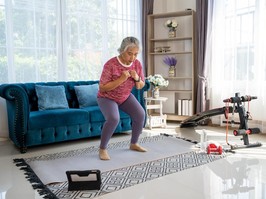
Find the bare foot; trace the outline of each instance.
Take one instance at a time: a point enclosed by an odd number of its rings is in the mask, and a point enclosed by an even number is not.
[[[101,160],[110,160],[110,155],[109,157],[108,153],[106,149],[99,149],[99,156]]]
[[[147,152],[147,149],[146,149],[142,147],[137,144],[131,144],[130,146],[130,150],[133,150],[141,152]]]

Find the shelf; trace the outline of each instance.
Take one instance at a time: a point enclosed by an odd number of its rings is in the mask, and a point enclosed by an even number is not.
[[[156,52],[148,53],[151,55],[162,55],[177,54],[192,54],[192,51],[186,51],[182,52]]]
[[[192,93],[192,90],[171,90],[173,89],[169,90],[171,89],[167,90],[165,88],[165,90],[161,88],[160,91],[165,92],[170,91],[168,92],[182,93]]]
[[[187,40],[192,40],[192,37],[177,37],[173,38],[161,38],[159,39],[155,38],[157,39],[154,38],[150,39],[150,41],[157,42],[174,41],[178,41]]]
[[[185,116],[173,114],[167,114],[167,120],[172,121],[182,121],[188,118],[190,116]]]
[[[187,118],[187,107],[190,110],[189,115],[195,113],[196,101],[196,86],[197,80],[195,58],[196,53],[195,50],[195,10],[156,14],[152,14],[148,16],[147,31],[148,29],[148,45],[146,53],[147,57],[147,76],[157,74],[161,74],[169,83],[168,87],[160,88],[160,97],[166,97],[169,99],[164,104],[163,109],[163,113],[167,114],[167,120],[181,121]],[[168,77],[169,73],[167,65],[163,61],[164,56],[175,57],[177,58],[177,62],[175,74],[176,76],[172,77]],[[165,26],[165,22],[170,19],[175,19],[178,24],[177,37],[168,38],[168,30]],[[181,107],[180,105],[180,101],[184,102]],[[156,111],[149,110],[154,114]],[[148,95],[152,95],[151,90]],[[187,101],[189,102],[189,107],[188,105]]]
[[[174,80],[187,79],[192,79],[192,77],[164,77],[165,79],[170,80]]]
[[[145,102],[147,113],[147,121],[146,126],[148,126],[151,130],[153,126],[154,127],[166,127],[166,122],[167,116],[162,112],[163,106],[163,102],[164,102],[168,99],[165,97],[154,98],[152,97],[147,97],[145,98]],[[150,110],[159,110],[160,114],[158,115],[150,114]]]
[[[157,14],[153,14],[149,15],[149,17],[154,19],[161,18],[177,17],[188,16],[192,15],[194,11],[192,10],[188,10],[184,11],[176,12],[172,12]]]

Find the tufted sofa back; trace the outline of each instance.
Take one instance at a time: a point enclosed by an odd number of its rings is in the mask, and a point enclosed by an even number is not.
[[[31,83],[15,84],[21,86],[26,92],[28,96],[30,108],[30,111],[38,111],[38,101],[35,89],[35,85],[55,86],[62,85],[65,87],[65,91],[68,102],[70,108],[78,108],[79,106],[77,98],[75,93],[74,86],[85,85],[89,85],[98,83],[99,81],[95,80],[97,81],[78,81],[58,82],[45,82]]]

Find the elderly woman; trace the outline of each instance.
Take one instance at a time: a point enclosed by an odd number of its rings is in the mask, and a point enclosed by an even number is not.
[[[139,45],[139,41],[133,37],[125,37],[122,41],[120,48],[118,49],[119,55],[108,60],[104,65],[99,84],[98,100],[98,104],[106,120],[102,129],[99,153],[100,160],[109,160],[110,157],[107,151],[107,145],[119,122],[119,109],[128,114],[132,120],[132,130],[131,143],[129,149],[141,152],[146,152],[146,149],[137,144],[140,134],[141,134],[145,119],[145,112],[142,107],[136,99],[131,93],[131,91],[134,86],[138,89],[144,88],[144,76],[141,63],[136,59],[140,48]]]

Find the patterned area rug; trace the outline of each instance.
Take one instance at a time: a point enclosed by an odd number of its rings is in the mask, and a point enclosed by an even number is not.
[[[29,163],[35,160],[46,159],[46,160],[65,157],[70,157],[77,154],[97,152],[96,147],[91,147],[86,149],[69,151],[67,152],[41,156],[27,159],[15,159],[14,161],[21,169],[25,171],[26,178],[32,183],[33,188],[38,190],[38,192],[46,198],[59,198],[57,199],[66,198],[73,199],[92,198],[128,187],[151,180],[187,169],[199,166],[222,158],[226,155],[215,155],[202,153],[198,150],[194,150],[184,153],[149,161],[144,161],[144,162],[120,168],[102,172],[101,177],[102,184],[100,190],[68,191],[68,182],[56,183],[45,185],[42,182],[31,168]],[[141,139],[140,143],[151,142],[155,142],[166,137],[161,135]],[[111,144],[109,147],[109,151],[112,147],[125,147],[123,146],[129,142],[125,141],[118,144]],[[185,140],[190,142],[197,143],[190,140]]]

